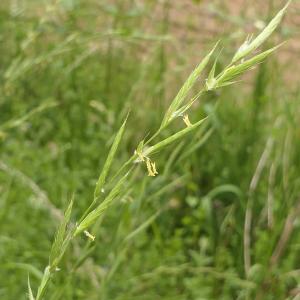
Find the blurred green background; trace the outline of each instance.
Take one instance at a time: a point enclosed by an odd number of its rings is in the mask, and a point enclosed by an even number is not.
[[[72,221],[77,220],[91,201],[96,181],[117,130],[130,109],[130,115],[125,135],[113,165],[113,173],[132,154],[138,142],[159,126],[168,105],[191,71],[219,39],[223,48],[216,68],[223,68],[248,34],[258,32],[286,2],[276,0],[271,1],[114,0],[0,0],[0,300],[26,299],[28,273],[35,290],[47,263],[53,237],[63,211],[74,192],[75,200]],[[205,95],[194,107],[190,117],[197,120],[204,113],[213,112],[213,118],[207,126],[167,149],[156,158],[159,174],[154,178],[145,177],[146,170],[140,170],[131,183],[129,192],[104,215],[92,251],[74,272],[74,265],[84,252],[86,238],[82,235],[69,249],[58,273],[53,280],[44,299],[144,299],[197,299],[300,299],[300,237],[299,233],[300,195],[300,162],[299,99],[300,2],[294,0],[281,26],[268,42],[269,46],[288,40],[274,55],[235,85]],[[251,256],[251,269],[246,277],[244,267],[244,230],[246,207],[250,200],[252,205],[251,243],[248,250]],[[164,133],[167,137],[177,126],[173,125]],[[139,227],[139,232],[130,236]]]

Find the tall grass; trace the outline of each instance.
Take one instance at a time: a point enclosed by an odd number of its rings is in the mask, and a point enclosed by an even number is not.
[[[57,231],[52,247],[49,258],[49,264],[45,269],[39,286],[36,295],[34,297],[28,278],[29,298],[39,300],[43,298],[50,280],[59,269],[59,264],[70,244],[79,234],[84,233],[93,243],[97,237],[93,233],[88,231],[115,201],[128,192],[128,185],[129,177],[134,171],[135,165],[141,164],[145,165],[149,176],[154,177],[159,174],[155,162],[151,157],[176,141],[181,140],[189,133],[193,131],[206,122],[209,116],[194,123],[191,123],[187,114],[192,105],[196,102],[203,93],[208,91],[212,91],[222,87],[234,84],[236,79],[250,69],[254,68],[263,61],[279,47],[277,46],[262,52],[244,60],[266,41],[279,24],[288,6],[288,3],[271,21],[267,27],[252,41],[247,40],[237,51],[232,59],[231,63],[216,75],[216,71],[217,57],[205,82],[204,87],[189,99],[189,93],[193,87],[199,80],[200,76],[209,63],[212,56],[217,49],[218,43],[200,63],[188,78],[177,95],[171,103],[165,114],[158,130],[149,138],[140,142],[131,158],[121,166],[115,175],[107,182],[108,175],[119,145],[121,142],[125,128],[127,117],[116,135],[101,172],[94,191],[94,196],[90,205],[80,218],[74,225],[70,221],[73,204],[73,198],[66,210],[63,220]],[[248,274],[250,267],[250,257],[247,251],[249,247],[249,234],[248,232],[251,220],[250,213],[251,208],[250,203],[250,198],[246,212],[245,233],[245,269]],[[179,117],[183,117],[182,119],[187,127],[163,139],[159,139],[161,132],[174,120]],[[254,182],[256,175],[250,185],[250,191],[254,190],[256,184]],[[145,227],[149,221],[140,226]],[[110,43],[109,49],[112,51]],[[263,155],[261,160],[265,160]],[[262,168],[259,163],[258,168]],[[109,78],[106,82],[110,82]],[[135,234],[133,232],[130,237]]]
[[[255,4],[264,9],[263,3],[249,3],[251,11],[245,3],[243,17],[230,15],[226,7],[230,2],[206,1],[81,1],[69,0],[41,2],[4,0],[0,4],[1,45],[0,122],[0,299],[181,299],[297,299],[299,292],[298,252],[299,180],[299,124],[298,92],[286,78],[294,64],[282,64],[283,59],[291,59],[291,44],[274,46],[273,34],[284,17],[288,4],[275,15],[274,10],[278,3],[270,1],[268,8],[271,21],[266,25],[260,20],[249,19],[247,13],[253,11]],[[221,28],[211,34],[197,29],[198,16],[206,30],[206,14],[211,20],[220,19]],[[277,31],[280,42],[293,33],[289,19]],[[252,23],[262,31],[250,39],[242,30]],[[201,60],[187,77],[187,70],[202,56]],[[191,7],[194,13],[185,18]],[[296,4],[290,6],[292,12]]]

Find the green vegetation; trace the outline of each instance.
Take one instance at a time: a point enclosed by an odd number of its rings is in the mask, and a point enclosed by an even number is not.
[[[298,219],[300,212],[300,186],[298,89],[285,76],[289,70],[279,61],[286,37],[280,27],[291,2],[278,6],[266,26],[247,39],[230,35],[212,37],[205,47],[199,45],[198,63],[173,51],[180,42],[170,33],[170,1],[96,1],[92,0],[24,1],[4,1],[0,5],[1,70],[0,101],[1,112],[0,133],[1,152],[0,167],[0,299],[65,299],[197,299],[298,299],[300,281]],[[154,10],[159,12],[159,22],[152,22]],[[190,1],[190,5],[206,7],[203,3]],[[194,63],[196,68],[188,75]]]

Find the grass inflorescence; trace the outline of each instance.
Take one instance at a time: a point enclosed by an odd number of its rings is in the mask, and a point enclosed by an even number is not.
[[[25,22],[21,0],[10,5],[4,4],[1,13],[3,25],[17,32],[14,41],[3,34],[10,43],[17,46],[15,52],[9,55],[5,45],[1,60],[4,64],[1,105],[4,111],[0,129],[0,139],[4,153],[0,163],[2,193],[0,219],[3,230],[0,238],[4,245],[0,255],[2,270],[16,272],[10,281],[0,273],[0,299],[15,299],[26,293],[30,300],[55,299],[231,299],[292,299],[297,296],[297,236],[294,232],[299,212],[297,138],[297,106],[286,98],[292,96],[279,88],[278,80],[284,80],[270,56],[281,49],[282,44],[271,46],[272,36],[281,23],[291,1],[286,4],[255,37],[246,39],[236,50],[222,39],[209,48],[170,102],[164,98],[174,93],[166,79],[175,80],[175,72],[168,68],[168,45],[174,43],[169,35],[170,1],[164,1],[161,35],[139,34],[137,29],[157,5],[152,3],[126,10],[131,4],[117,0],[115,4],[96,4],[92,1],[56,1],[44,7],[30,2],[32,15]],[[111,25],[110,29],[100,33],[94,28],[102,28],[106,23],[92,14],[96,8]],[[247,86],[240,82],[243,75],[254,69],[255,81]],[[139,57],[139,50],[151,46],[150,57]],[[284,99],[271,105],[266,99],[277,97]],[[19,279],[24,278],[24,284],[16,285]],[[34,13],[43,17],[32,20]],[[135,59],[141,59],[141,64],[135,64]],[[254,90],[250,97],[249,85]],[[29,107],[24,101],[29,97]]]

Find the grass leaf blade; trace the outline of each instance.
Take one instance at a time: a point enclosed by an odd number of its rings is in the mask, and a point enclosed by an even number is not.
[[[128,241],[133,238],[145,229],[150,226],[155,219],[160,215],[161,211],[160,209],[159,211],[154,214],[151,216],[144,222],[129,234],[127,236],[125,239],[125,241]]]
[[[109,153],[97,182],[94,194],[94,199],[98,198],[104,185],[114,157],[115,155],[120,142],[123,135],[128,116],[127,116],[125,120],[119,130],[115,138],[112,146]]]

